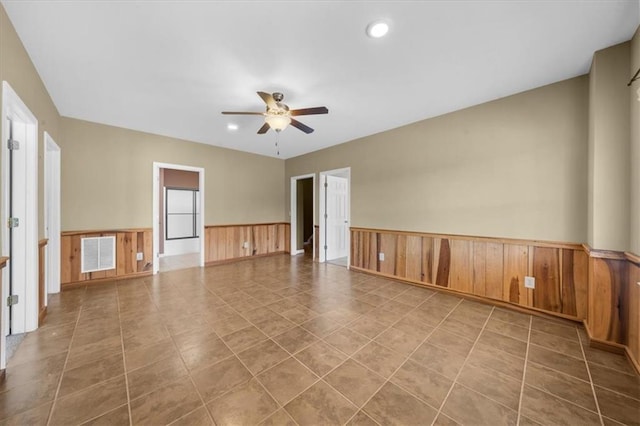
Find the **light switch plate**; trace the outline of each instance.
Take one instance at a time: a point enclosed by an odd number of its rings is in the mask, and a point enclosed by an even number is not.
[[[530,276],[525,276],[525,279],[524,284],[525,288],[535,289],[535,278]]]
[[[144,256],[142,252],[138,252],[136,256],[137,261],[142,261],[144,258]]]
[[[384,253],[380,252],[379,255],[379,259],[380,261],[384,261]]]

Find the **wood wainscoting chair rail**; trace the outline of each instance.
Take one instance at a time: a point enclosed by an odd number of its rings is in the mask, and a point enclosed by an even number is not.
[[[48,243],[48,239],[40,239],[39,242],[39,253],[38,266],[39,270],[38,277],[39,285],[38,283],[39,293],[39,305],[38,326],[42,325],[47,312],[46,299],[47,292],[46,291],[46,247]]]
[[[419,285],[438,288],[499,304],[583,322],[592,341],[600,347],[608,345],[610,350],[617,352],[624,350],[640,373],[640,366],[637,361],[640,357],[640,285],[640,268],[635,255],[609,251],[595,250],[581,244],[529,240],[467,236],[360,228],[352,227],[351,232],[351,268]],[[535,289],[525,288],[525,276],[535,277]],[[384,261],[379,254],[384,252]]]

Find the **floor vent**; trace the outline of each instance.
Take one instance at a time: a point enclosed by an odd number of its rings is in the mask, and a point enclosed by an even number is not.
[[[81,238],[81,272],[85,273],[106,270],[115,269],[115,236],[108,236],[104,237],[97,237]]]

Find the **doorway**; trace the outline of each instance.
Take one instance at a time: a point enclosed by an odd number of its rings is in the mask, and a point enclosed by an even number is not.
[[[11,306],[0,302],[0,311],[4,328],[0,340],[0,368],[6,368],[6,336],[21,334],[38,328],[38,212],[37,207],[38,185],[38,121],[8,83],[4,80],[2,96],[2,202],[1,223],[10,225],[2,228],[2,255],[10,258],[3,272],[3,303],[11,295]]]
[[[315,201],[315,174],[309,174],[293,177],[291,179],[291,202],[290,207],[291,229],[291,255],[295,255],[303,253],[314,259],[316,255],[315,250],[315,245],[313,240]]]
[[[60,177],[61,170],[60,166],[61,156],[61,152],[59,147],[46,131],[44,137],[45,148],[44,157],[45,204],[44,213],[45,236],[48,240],[46,248],[46,293],[60,293],[60,238],[61,228],[60,223],[61,219],[60,212]]]
[[[350,168],[320,172],[320,251],[319,262],[325,261],[348,267],[350,263],[350,233],[349,229],[350,217]]]
[[[154,273],[200,266],[204,266],[204,168],[154,162],[153,191],[153,200],[154,224],[153,228],[154,248]]]

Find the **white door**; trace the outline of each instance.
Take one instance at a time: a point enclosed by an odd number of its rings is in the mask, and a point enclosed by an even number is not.
[[[8,150],[9,174],[8,214],[10,218],[17,218],[17,223],[7,229],[9,244],[9,260],[7,266],[9,272],[8,295],[18,296],[18,303],[8,308],[9,323],[9,334],[22,333],[26,331],[25,321],[26,317],[25,309],[27,297],[26,298],[27,264],[28,255],[27,248],[27,227],[25,221],[27,209],[26,196],[27,189],[26,176],[27,165],[26,160],[27,125],[21,122],[8,120],[9,135],[10,139],[18,143],[18,149]]]
[[[347,257],[349,249],[348,244],[348,179],[345,178],[327,175],[326,180],[326,243],[327,249],[326,256],[326,260],[330,260],[340,258]]]

